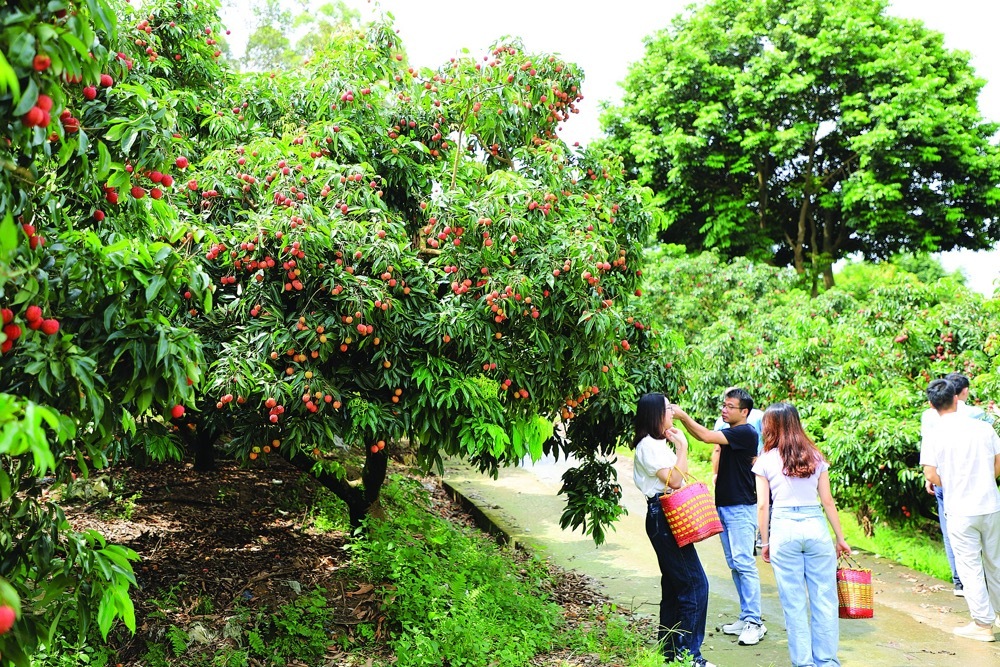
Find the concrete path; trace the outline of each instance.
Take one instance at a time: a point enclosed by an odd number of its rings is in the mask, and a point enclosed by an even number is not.
[[[624,492],[623,503],[630,513],[616,524],[605,544],[597,548],[590,537],[558,528],[565,498],[557,495],[567,463],[548,460],[531,466],[502,470],[499,479],[494,481],[461,462],[448,461],[444,477],[445,484],[480,510],[486,519],[516,542],[523,543],[560,566],[591,576],[609,599],[640,614],[657,615],[659,596],[659,573],[655,557],[644,531],[645,503],[632,483],[632,459],[620,456],[615,466]],[[1000,667],[1000,642],[984,643],[952,636],[950,629],[970,622],[966,603],[940,581],[873,555],[860,553],[858,561],[873,571],[876,607],[873,620],[841,620],[840,656],[843,666]],[[734,638],[715,631],[717,625],[739,618],[738,598],[717,536],[699,544],[697,548],[710,583],[708,630],[702,654],[719,667],[766,667],[789,664],[786,635],[772,569],[758,558],[761,576],[764,622],[769,632],[758,646],[740,647]]]

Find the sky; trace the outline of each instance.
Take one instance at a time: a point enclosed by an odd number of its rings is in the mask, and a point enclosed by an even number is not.
[[[568,121],[560,134],[565,141],[586,143],[599,135],[599,101],[619,102],[621,94],[619,83],[625,79],[629,64],[643,58],[643,38],[670,24],[671,20],[691,3],[687,0],[620,0],[614,2],[551,0],[503,0],[499,2],[480,2],[473,0],[343,0],[347,6],[360,10],[365,20],[378,11],[393,14],[395,24],[413,65],[435,67],[466,49],[478,53],[502,36],[518,36],[529,51],[555,53],[581,66],[585,72],[584,99],[578,105],[581,111]],[[993,19],[996,0],[892,0],[890,14],[922,20],[927,27],[944,33],[946,47],[969,52],[978,76],[988,81],[980,97],[980,111],[986,119],[1000,122],[1000,44]],[[969,286],[985,294],[993,294],[993,281],[1000,279],[1000,246],[991,252],[975,253],[964,251],[941,254],[941,260],[947,270],[963,269],[969,277]],[[223,0],[227,5],[222,16],[231,30],[232,54],[241,55],[251,28],[251,0]],[[297,11],[300,2],[280,0]]]

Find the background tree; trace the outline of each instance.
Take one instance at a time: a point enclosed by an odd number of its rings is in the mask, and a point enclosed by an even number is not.
[[[280,0],[263,0],[263,2],[255,3],[252,10],[254,18],[255,28],[249,36],[243,62],[247,68],[258,71],[262,71],[295,66],[300,62],[300,57],[292,47],[292,41],[289,35],[294,19],[292,11],[283,6]]]
[[[1000,237],[1000,153],[991,140],[998,127],[981,119],[976,100],[984,82],[975,76],[966,53],[945,49],[942,34],[926,29],[920,22],[887,16],[885,0],[829,3],[818,0],[720,0],[692,9],[646,41],[646,56],[628,72],[623,106],[606,110],[603,121],[611,143],[625,156],[629,172],[654,190],[664,215],[665,239],[695,248],[717,248],[728,256],[742,255],[794,266],[799,273],[822,274],[827,287],[833,283],[832,261],[852,253],[879,260],[903,250],[983,249]]]
[[[957,370],[972,379],[972,401],[992,410],[1000,393],[1000,337],[996,332],[1000,300],[986,300],[962,286],[959,275],[948,275],[928,257],[913,258],[905,264],[921,275],[893,262],[849,264],[838,275],[837,285],[814,298],[800,286],[794,270],[755,264],[742,257],[727,262],[714,252],[690,258],[675,249],[658,252],[648,259],[648,287],[657,317],[651,322],[683,338],[673,359],[683,385],[679,400],[707,422],[717,416],[719,387],[744,385],[762,408],[776,401],[789,400],[799,408],[807,428],[831,462],[833,484],[846,509],[854,509],[864,527],[873,531],[880,520],[903,521],[932,526],[936,511],[934,500],[924,492],[922,472],[918,464],[920,413],[927,407],[925,391],[930,380]]]

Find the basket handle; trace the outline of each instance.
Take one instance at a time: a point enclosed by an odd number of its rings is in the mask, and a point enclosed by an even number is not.
[[[664,494],[668,495],[683,488],[693,481],[697,483],[701,481],[689,473],[678,469],[678,471],[682,476],[683,483],[678,489],[674,489],[669,486],[669,483],[665,483]],[[676,469],[674,465],[668,468],[671,472],[668,475],[668,479],[672,476],[672,472]]]
[[[844,563],[853,569],[860,570],[866,570],[867,568],[862,567],[855,559],[845,553],[841,553],[838,558],[838,560]]]

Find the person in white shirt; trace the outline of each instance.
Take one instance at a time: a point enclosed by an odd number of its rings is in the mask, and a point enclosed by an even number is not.
[[[928,494],[935,496],[936,500],[940,527],[947,559],[951,570],[954,596],[964,597],[964,588],[956,568],[954,556],[947,529],[947,520],[944,508],[944,491],[942,487],[933,485],[930,481],[925,480],[925,489]],[[965,375],[958,373],[950,373],[943,378],[949,381],[955,389],[957,400],[957,413],[967,417],[992,423],[994,419],[978,406],[971,406],[967,402],[970,391],[970,381]],[[921,449],[929,432],[937,422],[939,417],[938,413],[933,407],[929,407],[921,414]]]
[[[930,382],[927,391],[928,399],[940,417],[929,430],[920,458],[926,480],[947,490],[944,499],[944,511],[947,517],[947,530],[972,620],[969,624],[952,630],[956,635],[981,641],[995,642],[993,625],[1000,607],[1000,491],[997,487],[997,479],[1000,475],[1000,440],[990,424],[964,416],[958,412],[958,398],[954,387],[946,378]]]
[[[837,556],[852,553],[844,538],[830,486],[828,464],[815,444],[804,431],[796,408],[791,403],[781,402],[767,407],[763,421],[764,453],[757,458],[752,470],[756,476],[759,524],[763,538],[762,559],[772,565],[787,631],[789,652],[792,664],[820,667],[836,667],[840,665],[838,656],[839,636],[838,601],[836,582]],[[836,544],[831,540],[827,520],[834,533]]]
[[[662,510],[659,497],[683,486],[683,473],[687,472],[688,443],[683,433],[673,426],[673,419],[665,396],[660,393],[651,393],[643,396],[638,402],[635,419],[634,456],[634,482],[647,501],[646,532],[657,558],[661,574],[661,595],[658,638],[667,663],[689,654],[695,667],[715,667],[700,654],[707,620],[708,581],[694,545],[679,547]]]

